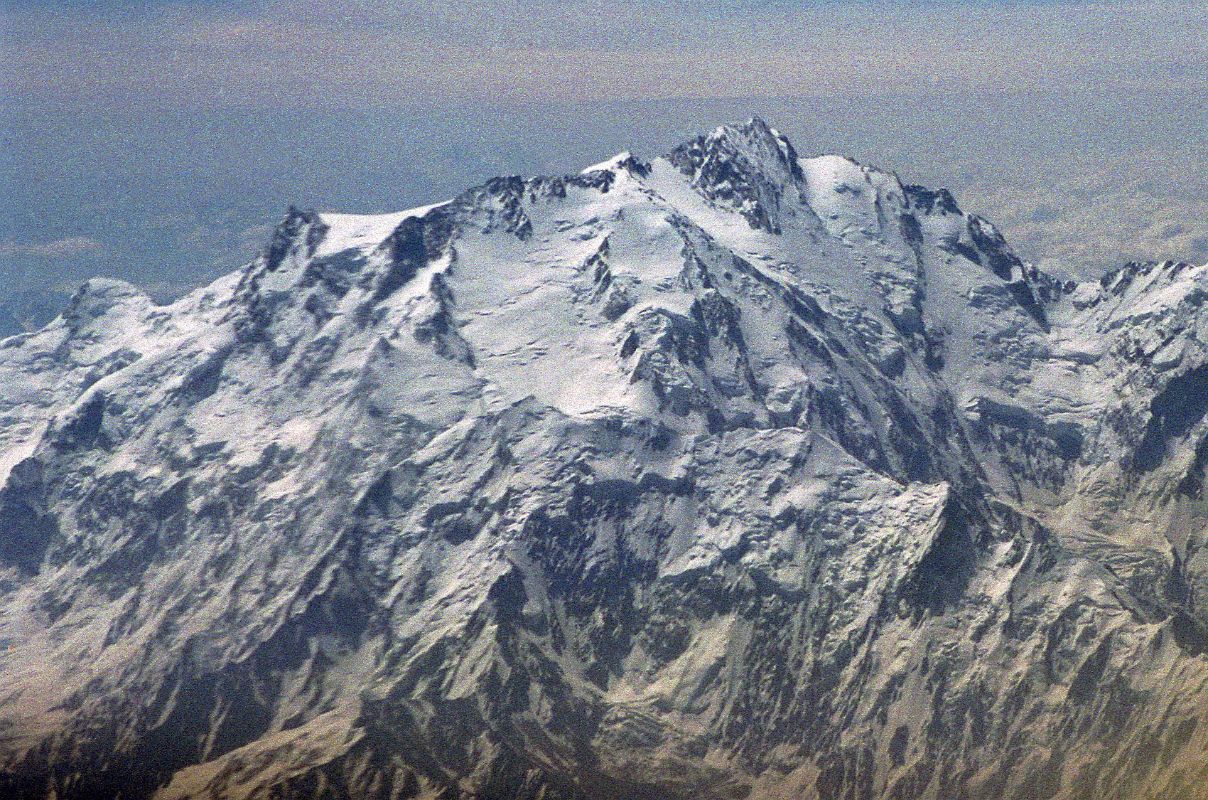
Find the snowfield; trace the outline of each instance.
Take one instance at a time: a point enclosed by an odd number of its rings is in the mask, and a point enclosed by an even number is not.
[[[255,263],[165,307],[120,281],[90,280],[47,328],[0,341],[0,794],[32,798],[439,798],[610,800],[615,798],[1054,799],[1208,798],[1208,264],[1128,264],[1096,283],[1060,282],[1020,260],[990,222],[962,212],[953,197],[838,156],[807,157],[758,119],[717,129],[649,162],[626,152],[571,177],[496,178],[445,203],[375,217],[290,210]]]

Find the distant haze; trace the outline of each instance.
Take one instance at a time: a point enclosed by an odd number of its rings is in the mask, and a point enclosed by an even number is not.
[[[758,113],[787,134],[804,154],[836,150],[898,171],[904,180],[952,188],[963,207],[997,221],[1022,255],[1060,272],[1090,275],[1128,259],[1208,259],[1208,53],[1208,9],[1202,4],[815,4],[805,11],[787,3],[407,3],[335,2],[316,7],[297,2],[144,4],[137,12],[104,1],[49,4],[8,0],[3,6],[3,212],[0,216],[0,295],[27,288],[65,287],[98,272],[137,281],[169,294],[210,279],[250,259],[287,203],[352,211],[387,211],[439,200],[496,174],[569,173],[626,148],[651,157],[716,124]]]

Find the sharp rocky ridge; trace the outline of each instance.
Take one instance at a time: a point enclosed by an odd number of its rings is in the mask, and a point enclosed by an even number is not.
[[[290,211],[256,262],[166,307],[120,281],[90,280],[51,325],[0,341],[0,794],[29,798],[466,798],[499,799],[737,798],[1206,798],[1208,782],[1208,419],[1208,264],[1131,264],[1094,283],[1059,282],[1021,261],[990,222],[961,211],[952,197],[838,156],[802,158],[776,130],[754,120],[720,128],[649,162],[625,154],[571,177],[496,178],[443,204],[379,217]]]

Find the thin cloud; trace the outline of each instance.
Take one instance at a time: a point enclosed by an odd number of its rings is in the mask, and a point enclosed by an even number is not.
[[[99,254],[105,250],[102,243],[92,238],[80,236],[64,238],[48,242],[36,243],[0,242],[0,257],[30,257],[52,259],[70,258],[82,255]]]

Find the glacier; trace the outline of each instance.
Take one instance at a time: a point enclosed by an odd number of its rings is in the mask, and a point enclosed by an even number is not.
[[[648,162],[627,152],[570,177],[495,178],[445,203],[374,217],[290,209],[255,262],[166,306],[122,281],[90,280],[46,328],[0,340],[0,793],[19,798],[441,798],[607,800],[626,798],[979,799],[1208,798],[1208,264],[1130,263],[1093,282],[1061,281],[1020,260],[990,221],[961,211],[954,197],[840,156],[805,157],[764,121],[722,126]]]

